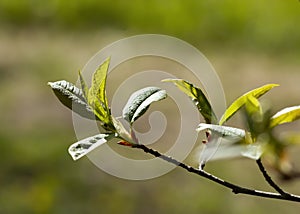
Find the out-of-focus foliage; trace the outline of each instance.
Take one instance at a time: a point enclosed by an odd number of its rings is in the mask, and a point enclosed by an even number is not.
[[[56,0],[41,1],[35,0],[2,0],[0,3],[0,23],[15,28],[22,28],[35,27],[50,28],[66,30],[99,30],[107,28],[117,29],[124,31],[150,33],[161,33],[176,36],[186,40],[195,42],[204,41],[215,45],[219,45],[225,42],[229,42],[233,44],[246,44],[251,47],[278,49],[296,47],[300,48],[300,31],[297,20],[300,20],[299,6],[299,2],[295,0],[239,1],[235,0],[211,1],[203,1],[189,0],[185,1],[175,0],[167,0],[163,1],[153,0],[144,1],[140,0],[125,1],[121,0],[116,0],[112,2],[108,0],[89,0],[85,1],[77,0],[70,1]]]

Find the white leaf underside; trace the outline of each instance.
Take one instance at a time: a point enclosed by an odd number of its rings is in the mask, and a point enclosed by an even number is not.
[[[196,131],[210,130],[211,134],[208,142],[204,146],[199,158],[200,168],[204,165],[210,160],[226,159],[240,157],[247,157],[253,159],[258,159],[262,154],[263,150],[263,146],[259,143],[249,144],[239,144],[237,143],[245,138],[245,131],[241,129],[225,126],[219,126],[219,125],[200,123]]]
[[[132,119],[132,121],[134,121],[139,117],[140,117],[142,112],[149,107],[149,105],[153,102],[159,101],[160,100],[164,98],[165,98],[166,92],[162,90],[160,91],[158,91],[150,96],[145,100],[144,101],[136,110],[136,111],[133,116]]]
[[[226,126],[216,125],[212,124],[200,123],[197,128],[196,131],[202,131],[208,129],[212,131],[217,135],[232,140],[241,139],[245,137],[245,130],[237,128]]]
[[[95,119],[95,116],[91,107],[88,105],[81,89],[77,88],[76,86],[71,83],[64,80],[53,82],[48,82],[48,85],[51,87],[58,98],[62,103],[63,104],[81,116],[90,119]]]
[[[300,109],[300,106],[295,106],[291,107],[288,107],[283,109],[275,114],[272,118],[275,118],[280,116],[289,112],[293,112],[292,111]]]
[[[199,160],[200,164],[204,164],[209,161],[225,159],[229,159],[241,157],[245,157],[256,160],[262,156],[264,149],[264,144],[255,143],[253,144],[236,144],[232,143],[232,142],[228,144],[224,143],[224,139],[222,139],[217,148],[213,147],[207,147],[203,149]]]
[[[103,144],[107,142],[107,137],[109,137],[109,135],[105,134],[99,134],[97,135],[83,139],[71,145],[68,150],[69,154],[72,156],[73,160],[77,160],[86,155],[93,150]]]
[[[164,99],[167,96],[166,91],[156,87],[146,87],[135,92],[131,95],[127,103],[123,109],[122,115],[124,119],[128,121],[130,123],[132,123],[145,113],[146,111],[149,107],[151,103]]]
[[[85,99],[83,95],[82,90],[78,88],[74,85],[73,84],[68,82],[64,80],[60,80],[62,81],[52,82],[48,82],[48,86],[49,84],[51,88],[55,90],[58,90],[64,93],[72,98],[76,98],[82,100],[80,101],[85,102]]]

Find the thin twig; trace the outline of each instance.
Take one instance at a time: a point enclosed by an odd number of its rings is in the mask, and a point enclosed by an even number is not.
[[[272,187],[280,194],[281,194],[281,195],[286,197],[290,195],[290,194],[286,192],[282,189],[273,181],[271,177],[267,172],[261,160],[262,159],[258,159],[257,161],[256,159],[256,162],[260,170],[268,184]]]
[[[154,156],[162,159],[170,163],[178,166],[188,171],[189,172],[196,174],[200,176],[208,179],[232,190],[233,193],[238,194],[242,194],[256,196],[265,198],[269,198],[283,200],[289,201],[300,202],[300,196],[291,194],[288,193],[283,195],[281,194],[250,189],[236,185],[227,181],[221,179],[203,170],[194,168],[176,160],[174,158],[164,155],[157,151],[140,144],[139,144],[132,145],[132,148],[142,149],[145,153],[148,153]]]

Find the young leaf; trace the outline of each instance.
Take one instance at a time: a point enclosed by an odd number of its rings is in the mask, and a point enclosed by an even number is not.
[[[230,159],[242,156],[242,152],[245,148],[246,145],[242,144],[232,144],[228,145],[226,141],[223,139],[219,138],[220,141],[218,146],[216,150],[215,146],[211,144],[213,144],[213,140],[210,145],[210,143],[205,144],[205,146],[200,155],[199,164],[200,162],[200,168],[204,168],[202,167],[209,161],[224,159]]]
[[[235,151],[237,147],[233,148],[234,144],[241,141],[244,141],[245,137],[245,131],[241,129],[225,126],[214,125],[212,124],[200,123],[197,129],[195,129],[199,132],[207,129],[211,131],[211,133],[207,134],[207,142],[205,142],[205,145],[200,156],[200,168],[203,168],[208,160],[210,160],[216,153],[219,149],[219,147],[220,147],[224,149],[225,147],[228,153],[228,151],[232,152],[232,148]],[[239,150],[238,154],[234,153],[235,154],[223,154],[227,157],[228,156],[241,155]],[[226,143],[226,145],[223,144]]]
[[[261,115],[262,113],[262,108],[260,103],[257,98],[254,98],[256,97],[249,95],[251,96],[248,96],[245,104],[246,110],[249,115],[257,114]]]
[[[88,98],[88,87],[85,82],[83,78],[80,69],[79,71],[79,77],[82,91],[85,99],[87,100]]]
[[[109,66],[110,58],[107,58],[104,62],[104,63],[100,65],[93,75],[92,84],[90,90],[89,88],[88,97],[88,102],[90,106],[94,109],[94,112],[99,119],[104,125],[102,126],[106,129],[114,129],[113,124],[111,117],[110,111],[107,100],[105,86],[106,88],[106,81],[108,68]]]
[[[194,103],[197,107],[199,111],[204,118],[207,124],[208,123],[213,123],[213,124],[217,123],[217,118],[208,100],[202,91],[202,90],[194,86],[190,83],[184,80],[180,79],[166,79],[162,81],[165,82],[171,82],[175,84],[179,89],[191,98]]]
[[[81,116],[90,119],[95,119],[96,116],[94,115],[93,111],[87,103],[82,93],[82,91],[71,83],[64,80],[60,81],[54,82],[49,82],[48,84],[52,89],[57,97],[61,102],[63,104],[67,107]]]
[[[131,136],[122,124],[117,118],[112,117],[113,123],[116,130],[117,135],[118,135],[117,137],[121,138],[121,139],[126,141],[127,143],[132,145],[138,143],[137,140],[138,139],[133,139]]]
[[[245,116],[248,127],[250,132],[251,132],[251,136],[253,141],[256,141],[256,137],[266,131],[266,127],[268,127],[268,122],[267,125],[265,121],[270,121],[266,119],[265,119],[268,114],[263,114],[262,107],[258,99],[252,96],[248,96],[245,105]]]
[[[123,110],[122,114],[123,118],[131,124],[144,114],[152,103],[156,101],[159,101],[166,98],[167,96],[166,91],[156,87],[146,87],[135,92],[131,95],[127,103],[123,109]]]
[[[243,144],[244,148],[242,151],[242,156],[255,160],[259,159],[266,150],[267,147],[270,143],[270,135],[267,133],[263,133],[258,136],[257,137],[255,142]],[[246,134],[246,140],[247,138],[251,140],[251,136],[247,137],[247,135],[249,135],[248,131]],[[247,140],[246,141],[247,143]]]
[[[294,121],[300,119],[300,106],[295,106],[291,107],[285,108],[284,109],[278,112],[271,118],[270,123],[270,127],[272,128],[278,125],[285,123],[293,122]]]
[[[262,154],[262,150],[264,142],[260,143],[253,143],[250,133],[245,131],[241,129],[231,127],[200,123],[196,131],[201,131],[207,129],[211,131],[211,134],[208,135],[207,141],[206,141],[199,160],[200,168],[203,168],[208,160],[225,159],[239,157],[244,156],[253,159],[258,159]]]
[[[107,134],[99,134],[94,136],[86,138],[75,143],[70,146],[68,150],[69,154],[72,156],[73,160],[77,160],[82,157],[84,156],[93,150],[106,142],[114,137],[114,134],[109,135]]]
[[[208,134],[208,140],[206,141],[202,141],[205,142],[204,145],[204,146],[200,155],[199,162],[199,168],[202,169],[203,169],[205,165],[209,160],[213,158],[221,145],[222,139],[222,138],[214,133],[211,134]]]
[[[219,123],[221,125],[223,124],[231,117],[242,107],[243,107],[245,103],[250,99],[247,98],[252,97],[258,98],[260,97],[273,88],[279,85],[275,84],[268,84],[261,87],[255,89],[246,93],[234,101],[227,109],[220,120]]]
[[[242,145],[243,149],[242,148],[241,155],[243,156],[254,160],[258,160],[262,155],[264,152],[265,148],[265,144],[257,143],[252,143],[254,144]]]
[[[230,159],[240,157],[245,157],[256,160],[261,157],[264,151],[265,146],[257,143],[249,144],[237,144],[222,138],[218,138],[214,140],[212,140],[204,145],[205,146],[201,153],[199,161],[199,165],[201,169],[209,161],[224,159]]]
[[[196,131],[202,131],[206,129],[208,129],[212,131],[214,133],[221,137],[226,138],[226,139],[235,141],[239,139],[240,140],[244,138],[245,136],[245,130],[237,128],[226,126],[215,125],[213,124],[200,123],[197,128]]]

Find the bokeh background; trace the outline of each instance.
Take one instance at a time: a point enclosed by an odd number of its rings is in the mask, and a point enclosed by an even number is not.
[[[230,191],[197,176],[189,174],[179,168],[159,178],[146,181],[129,181],[116,178],[101,171],[88,161],[87,157],[75,163],[67,153],[68,146],[76,140],[72,124],[71,112],[61,105],[47,86],[47,82],[64,79],[74,83],[77,79],[77,72],[99,49],[116,40],[138,34],[153,33],[174,36],[186,41],[201,50],[212,63],[220,77],[229,103],[236,97],[253,88],[269,82],[279,83],[281,87],[273,90],[267,97],[272,103],[274,110],[287,106],[300,104],[299,89],[300,69],[300,3],[296,0],[267,0],[263,1],[215,0],[166,0],[162,1],[154,0],[143,1],[137,0],[126,1],[118,0],[113,1],[105,0],[68,1],[56,0],[41,1],[35,0],[0,0],[0,7],[0,141],[0,213],[6,214],[49,213],[61,214],[66,213],[145,213],[258,213],[299,213],[299,205],[294,203],[234,195]],[[242,185],[270,190],[258,172],[256,165],[252,161],[241,159],[214,162],[208,165],[208,170],[222,177]],[[300,181],[284,182],[278,180],[282,187],[294,193],[300,194]],[[299,149],[292,147],[290,152],[295,156],[296,165],[300,168]],[[300,127],[299,122],[287,128],[298,132]],[[276,178],[276,173],[271,172]]]

